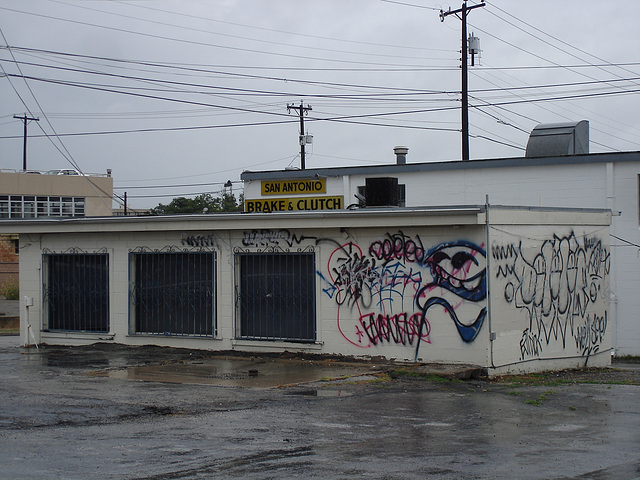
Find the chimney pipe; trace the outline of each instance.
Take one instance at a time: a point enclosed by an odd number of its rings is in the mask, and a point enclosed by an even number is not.
[[[402,165],[406,164],[406,156],[408,151],[408,147],[404,146],[398,146],[394,147],[394,152],[396,156],[396,162],[398,165]]]

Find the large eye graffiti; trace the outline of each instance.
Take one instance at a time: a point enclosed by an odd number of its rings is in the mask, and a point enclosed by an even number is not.
[[[432,253],[426,260],[426,264],[430,266],[434,279],[434,283],[454,292],[461,297],[467,300],[476,302],[485,298],[486,294],[485,273],[485,252],[477,247],[464,244],[441,247]]]
[[[477,336],[486,316],[486,307],[479,303],[486,298],[486,258],[484,250],[474,245],[467,243],[445,245],[439,247],[428,256],[424,263],[430,266],[433,277],[433,281],[422,288],[416,297],[416,302],[426,321],[428,311],[435,305],[441,306],[453,321],[463,341],[472,342]]]

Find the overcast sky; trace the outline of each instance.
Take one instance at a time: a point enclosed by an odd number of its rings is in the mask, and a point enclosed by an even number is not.
[[[128,193],[130,207],[141,208],[171,202],[171,197],[220,192],[227,179],[238,183],[242,170],[275,170],[300,166],[297,111],[288,112],[287,104],[311,106],[304,124],[314,143],[307,147],[306,168],[394,163],[393,146],[408,146],[407,162],[459,161],[461,157],[460,110],[461,20],[450,14],[441,23],[440,10],[459,9],[462,3],[438,3],[427,0],[306,0],[112,1],[0,0],[0,76],[0,168],[21,170],[23,123],[12,116],[26,114],[40,119],[28,124],[28,169],[43,170],[78,167],[88,173],[113,172],[116,194]],[[530,132],[537,124],[589,120],[591,152],[640,151],[640,3],[592,0],[495,0],[469,12],[469,32],[480,38],[481,55],[469,69],[471,159],[522,157]]]

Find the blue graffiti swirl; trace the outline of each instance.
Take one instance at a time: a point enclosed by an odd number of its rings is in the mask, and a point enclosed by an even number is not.
[[[437,305],[443,307],[453,322],[462,340],[466,343],[473,342],[478,335],[487,315],[487,307],[481,307],[476,317],[461,320],[449,300],[440,295],[428,295],[435,289],[445,290],[466,301],[476,303],[485,299],[487,294],[486,283],[486,270],[477,258],[486,258],[483,249],[465,242],[464,243],[444,245],[435,249],[424,262],[430,266],[434,281],[423,287],[416,296],[416,304],[422,312],[422,319],[420,325],[419,339],[424,325],[428,323],[427,313],[432,306]],[[415,355],[416,362],[418,357],[420,342],[417,343]],[[465,274],[459,275],[464,268]]]

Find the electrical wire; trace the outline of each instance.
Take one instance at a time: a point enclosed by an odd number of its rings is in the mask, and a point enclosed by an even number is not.
[[[207,183],[183,184],[163,185],[141,186],[131,186],[113,187],[120,190],[125,189],[144,189],[167,188],[178,188],[200,186],[206,186],[223,185],[227,182],[209,182]],[[234,183],[239,183],[238,181]]]
[[[328,62],[333,63],[343,63],[363,65],[389,66],[389,63],[357,61],[353,60],[342,60],[333,58],[311,57],[307,55],[302,55],[288,54],[264,50],[252,49],[192,40],[188,40],[175,37],[140,32],[117,27],[112,27],[99,24],[69,19],[19,10],[6,7],[0,7],[1,10],[64,22],[80,25],[93,27],[133,35],[156,39],[157,40],[166,40],[185,44],[217,48],[236,52],[255,53],[262,55],[281,57],[307,61],[311,60]],[[405,67],[407,66],[418,67],[422,65],[410,64],[394,64],[394,66],[398,66]]]
[[[610,63],[603,59],[577,47],[574,45],[564,41],[528,23],[500,8],[493,2],[491,2],[491,7],[496,9],[512,18],[514,18],[528,27],[551,38],[556,41],[579,52],[594,58],[601,62],[605,62],[604,65],[596,65],[589,63],[590,66],[598,67],[598,68],[606,66],[612,67],[618,65]],[[585,60],[569,52],[541,39],[535,36],[534,37],[555,48],[579,60],[584,61]],[[512,25],[525,33],[534,36],[531,34],[502,18],[498,16],[489,9],[489,13]],[[625,72],[635,74],[630,70],[622,68]],[[608,73],[611,73],[604,69],[602,69]]]
[[[85,5],[75,4],[71,4],[56,0],[50,0],[52,2],[86,10],[134,20],[141,22],[191,31],[241,40],[281,46],[302,48],[332,53],[343,53],[377,57],[396,58],[415,60],[424,60],[426,57],[413,57],[398,55],[389,55],[378,53],[347,51],[326,48],[315,46],[309,46],[293,45],[289,42],[281,42],[270,40],[251,38],[245,36],[229,34],[216,31],[201,29],[193,27],[187,27],[170,23],[156,21],[144,18],[92,8]],[[399,45],[394,48],[399,48]],[[265,53],[261,51],[258,53]]]
[[[71,154],[62,141],[58,136],[56,131],[47,116],[43,112],[43,117],[53,133],[53,137],[57,139],[59,145],[55,143],[49,135],[47,137],[55,148],[59,151],[65,159],[81,173],[83,172],[73,158]],[[106,203],[105,199],[102,194],[109,198],[109,194],[96,184],[86,175],[82,175],[101,202],[110,209],[111,205]],[[40,110],[43,110],[38,100],[18,66],[18,70],[19,70],[27,88],[36,104]],[[23,98],[19,94],[13,85],[12,86],[26,109],[29,110],[27,105]],[[7,44],[8,44],[7,40],[1,28],[0,29],[0,34],[5,42]],[[46,134],[46,132],[39,122],[37,124],[41,131]],[[13,57],[13,54],[9,48],[9,52]]]
[[[209,18],[172,11],[149,7],[148,5],[140,5],[114,0],[118,3],[157,12],[168,13],[175,16],[179,16],[191,19],[204,20],[224,25],[236,26],[249,29],[274,33],[289,35],[301,35],[295,32],[281,30],[238,23]],[[450,50],[432,49],[410,45],[396,45],[368,42],[315,35],[305,32],[304,37],[309,38],[343,43],[354,44],[377,47],[384,47],[399,48],[426,51],[436,51],[455,52],[455,50]]]
[[[192,101],[130,92],[124,92],[108,88],[96,87],[74,83],[28,76],[11,74],[5,74],[9,77],[15,77],[82,88],[150,99],[162,100],[177,103],[213,107],[249,113],[256,113],[280,116],[288,115],[275,112],[266,112],[257,110]],[[353,119],[368,118],[377,118],[389,116],[409,115],[435,112],[458,109],[456,107],[442,107],[438,108],[420,109],[357,115],[346,115],[324,118],[309,117],[311,121],[323,121],[364,124],[380,126],[390,126],[439,131],[456,131],[458,130],[430,127],[419,127],[404,125],[380,124],[360,122],[354,122]],[[570,95],[559,95],[531,100],[520,100],[497,102],[490,103],[491,106],[556,101],[584,98],[589,98],[638,93],[640,89],[610,92],[590,93]],[[193,127],[176,127],[168,129],[143,129],[133,130],[137,132],[162,131],[188,129],[193,129]],[[245,124],[224,125],[226,126],[255,126],[261,123],[252,122]],[[119,130],[111,133],[130,133],[134,131]],[[292,120],[284,120],[279,123],[291,123]],[[206,128],[220,128],[220,126],[207,126]],[[0,137],[1,138],[16,138],[14,137]],[[70,136],[79,134],[66,134]],[[279,122],[267,122],[273,124]],[[98,134],[106,134],[105,131]]]
[[[319,121],[390,127],[455,132],[459,132],[459,129],[430,127],[423,125],[427,122],[415,119],[416,117],[433,112],[440,112],[458,110],[459,106],[452,107],[446,106],[431,108],[416,108],[406,107],[398,108],[401,102],[427,102],[427,96],[433,96],[433,102],[450,102],[459,100],[435,98],[439,95],[455,95],[460,93],[456,91],[450,92],[427,91],[416,89],[404,89],[396,87],[386,87],[371,85],[359,85],[355,83],[333,83],[317,81],[294,80],[281,77],[254,75],[249,75],[238,72],[241,68],[259,68],[270,69],[287,68],[291,69],[291,67],[230,66],[226,67],[236,71],[230,72],[205,68],[181,67],[189,64],[132,63],[125,60],[110,59],[105,57],[93,57],[71,54],[65,57],[74,61],[96,61],[109,62],[108,67],[132,69],[136,66],[140,67],[158,69],[165,73],[170,72],[175,75],[191,75],[197,73],[203,75],[218,75],[225,78],[229,77],[262,80],[266,79],[290,83],[297,82],[301,85],[339,89],[359,89],[368,93],[352,94],[328,94],[316,93],[303,96],[313,99],[324,107],[313,109],[318,115],[308,120],[315,122]],[[639,90],[622,83],[638,81],[638,77],[631,77],[626,79],[598,80],[591,76],[584,75],[593,80],[588,82],[578,82],[553,85],[534,86],[475,90],[472,98],[483,105],[471,106],[472,112],[476,110],[480,113],[522,132],[527,132],[524,128],[517,126],[516,122],[509,122],[502,120],[501,116],[490,113],[490,109],[495,109],[515,115],[521,115],[506,108],[506,106],[522,103],[534,104],[540,107],[550,101],[560,101],[585,98],[596,98],[609,95],[632,94]],[[28,77],[23,75],[7,74],[5,76],[22,77],[25,83],[35,81],[56,83],[74,88],[84,88],[96,91],[103,87],[105,93],[111,93],[123,95],[133,95],[141,91],[152,92],[170,92],[176,95],[215,95],[226,100],[231,99],[249,102],[249,98],[254,97],[258,98],[272,96],[302,96],[299,92],[289,93],[285,91],[279,92],[275,90],[230,87],[206,85],[186,82],[173,82],[141,76],[125,75],[119,75],[97,71],[68,68],[64,70],[70,73],[105,75],[105,77],[125,79],[134,82],[148,82],[159,88],[141,88],[131,85],[102,85],[42,78],[34,76]],[[201,110],[209,115],[252,114],[278,115],[285,119],[288,115],[277,111],[283,105],[252,103],[252,108],[242,108],[229,104],[224,104],[212,102],[193,102],[180,98],[172,98],[168,95],[143,95],[139,98],[168,101],[177,104],[185,104],[206,107]],[[280,122],[229,122],[223,125],[211,125],[188,127],[133,129],[129,130],[123,129],[111,132],[106,130],[98,132],[78,132],[68,135],[105,135],[115,133],[130,133],[164,131],[171,131],[250,126],[270,125],[282,123],[293,123],[298,120],[284,120]],[[564,95],[542,91],[533,93],[533,89],[570,88],[586,87],[590,85],[597,85],[608,89],[604,91],[590,91],[583,89],[576,92],[568,92]],[[372,113],[357,115],[341,115],[325,111],[329,109],[342,108],[357,107],[363,110],[365,109],[376,110]],[[360,68],[359,71],[429,71],[418,66],[411,68],[405,66],[398,68],[391,68],[386,64],[379,64],[382,68]],[[93,27],[110,28],[103,25],[98,25],[91,23],[73,21],[50,16],[13,10],[0,7],[1,9],[63,21],[68,21]],[[498,91],[509,95],[515,92],[523,94],[518,97],[520,101],[511,102],[503,101],[504,97],[495,95]],[[39,66],[45,68],[61,68],[48,65],[25,62],[19,62],[14,58],[14,62],[19,69],[21,65]],[[507,68],[476,69],[480,71],[497,72],[503,73],[510,69],[520,69],[528,67],[505,67]],[[24,49],[23,53],[29,51],[34,54],[57,55],[61,53],[34,49]],[[376,103],[397,102],[392,112],[387,112]],[[316,70],[353,72],[358,70],[351,68],[325,68]],[[390,0],[380,0],[386,3],[394,3],[412,7],[437,9],[419,5],[406,4]],[[554,64],[546,66],[536,66],[530,68],[568,68],[567,65]],[[576,71],[596,67],[596,64],[572,66]],[[151,38],[157,38],[182,42],[189,42],[158,35],[151,35]],[[609,91],[608,87],[619,88],[624,91],[616,93]],[[122,4],[138,8],[148,8],[143,6],[132,5],[127,2],[117,2]],[[219,45],[196,42],[195,43],[219,48]],[[139,34],[139,32],[133,32],[122,29],[112,29],[123,32]],[[474,138],[481,138],[493,141],[497,141],[477,134]],[[169,23],[155,22],[178,28],[184,28]],[[323,61],[328,59],[316,59],[312,57],[302,57],[309,60],[319,60]],[[146,19],[124,15],[129,18],[144,21]],[[414,118],[394,119],[394,117],[410,116]],[[503,139],[505,145],[512,147],[507,139]],[[445,71],[454,69],[438,69],[434,68],[433,71]],[[55,2],[75,7],[77,6],[64,2]],[[355,52],[341,51],[345,54],[358,54]],[[636,63],[627,63],[623,66],[639,65]],[[164,11],[173,15],[180,15],[180,13]],[[366,118],[373,119],[379,121],[362,121]],[[607,69],[615,65],[605,63]],[[234,38],[245,38],[237,35],[230,35]],[[608,82],[612,82],[607,88],[603,85]],[[52,138],[59,138],[56,131]],[[349,62],[356,64],[362,64],[367,62]],[[209,109],[218,109],[221,111],[209,111]],[[600,143],[591,141],[594,143],[609,148]],[[400,45],[390,46],[399,49]],[[0,138],[19,138],[16,136]],[[201,89],[206,91],[197,91],[193,89]],[[300,72],[306,69],[295,69]],[[247,51],[256,52],[249,48]],[[148,7],[152,10],[161,10]],[[166,89],[160,90],[163,85]],[[518,27],[509,22],[511,26]],[[192,29],[196,31],[203,31],[198,29]],[[335,51],[328,49],[323,49],[327,51]],[[203,19],[214,21],[213,19]],[[535,36],[542,41],[546,41]],[[324,37],[329,41],[329,37]],[[570,53],[561,49],[565,53]],[[386,121],[381,120],[386,117]],[[284,32],[290,34],[293,32]],[[253,41],[256,39],[247,39]],[[88,9],[83,6],[81,8]],[[170,111],[167,115],[171,115]]]
[[[160,67],[175,70],[181,73],[198,73],[222,75],[234,78],[256,79],[263,80],[271,80],[289,83],[298,83],[306,85],[313,85],[357,88],[365,90],[370,89],[406,92],[413,92],[424,93],[431,90],[402,88],[389,86],[383,86],[356,84],[333,82],[324,82],[271,76],[257,75],[200,68],[174,65],[154,62],[135,60],[127,60],[112,58],[42,50],[37,50],[38,52],[43,53],[53,54],[66,57],[79,58],[107,61],[117,63],[140,65],[154,67]],[[29,51],[35,50],[23,47],[0,46],[0,49],[7,48]],[[440,91],[431,91],[435,93],[440,93]],[[459,70],[456,68],[450,70]]]
[[[191,87],[223,90],[238,95],[260,95],[283,96],[289,97],[301,95],[299,93],[268,90],[260,90],[187,82],[182,82],[151,78],[94,71],[83,69],[61,67],[29,62],[15,62],[21,65],[26,65],[40,67],[69,72],[104,76],[110,78],[115,78],[148,82],[185,87]],[[449,94],[458,93],[453,91],[420,90],[394,87],[395,93],[374,93],[353,95],[323,94],[308,94],[303,96],[310,98],[350,99],[383,100],[392,99],[397,102],[397,97],[422,95]],[[633,82],[640,80],[640,76],[614,79],[579,82],[566,82],[553,84],[535,85],[528,85],[516,87],[498,87],[491,89],[474,89],[472,93],[508,92],[522,90],[530,90],[546,88],[557,88],[620,83],[625,82]],[[368,88],[385,89],[389,87],[368,85],[366,86],[354,84],[341,84],[325,82],[316,82],[315,85],[328,86],[344,86],[358,88]],[[309,83],[306,81],[291,79],[286,79],[286,83],[296,82]],[[279,80],[284,82],[285,78]]]
[[[626,244],[640,249],[640,245],[627,240],[617,236],[613,234],[610,234],[611,237],[622,242]]]

